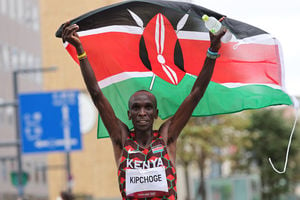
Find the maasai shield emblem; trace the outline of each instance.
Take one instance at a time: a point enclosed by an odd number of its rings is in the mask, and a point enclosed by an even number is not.
[[[143,33],[140,41],[139,52],[140,57],[144,65],[150,70],[154,73],[153,80],[151,84],[150,89],[152,88],[153,83],[155,75],[168,82],[172,84],[177,85],[181,81],[185,74],[184,66],[184,62],[182,52],[178,38],[173,26],[167,18],[163,14],[159,13],[154,16],[143,30]],[[134,13],[132,11],[128,10],[133,18],[134,18],[137,24],[143,28],[143,23],[141,19]],[[183,27],[188,17],[186,13],[176,26],[179,30]]]

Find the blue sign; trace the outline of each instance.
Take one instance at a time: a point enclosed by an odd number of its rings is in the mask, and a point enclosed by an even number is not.
[[[79,121],[78,96],[78,91],[57,91],[57,92],[26,94],[19,94],[20,123],[20,127],[22,143],[22,149],[23,153],[34,153],[58,151],[82,150],[81,142],[81,138]]]

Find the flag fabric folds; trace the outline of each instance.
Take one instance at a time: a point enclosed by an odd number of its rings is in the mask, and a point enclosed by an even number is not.
[[[234,34],[230,42],[222,44],[220,51],[221,57],[217,59],[213,76],[205,94],[193,113],[193,116],[205,116],[237,112],[246,109],[256,109],[273,105],[292,105],[292,100],[284,89],[284,73],[283,62],[279,41],[263,30],[242,22],[235,20],[203,7],[189,3],[158,0],[150,0],[148,1],[128,1],[97,9],[71,20],[71,24],[76,23],[80,27],[78,33],[96,76],[99,86],[112,105],[118,118],[132,128],[132,124],[128,119],[127,114],[129,97],[136,91],[141,89],[151,91],[157,98],[160,118],[165,119],[173,115],[183,100],[189,93],[193,84],[203,65],[210,42],[208,33],[201,18],[203,14],[216,17],[218,19],[225,17],[222,24]],[[109,137],[99,117],[98,138]],[[65,48],[78,63],[75,47],[65,42]],[[62,25],[56,33],[56,37],[61,37]]]

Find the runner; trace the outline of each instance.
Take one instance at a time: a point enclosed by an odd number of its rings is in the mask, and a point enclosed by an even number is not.
[[[142,198],[147,200],[172,199],[177,199],[175,159],[176,155],[176,142],[179,135],[191,116],[193,111],[203,96],[212,76],[218,52],[221,46],[220,38],[225,34],[225,30],[221,33],[217,35],[210,34],[211,45],[207,51],[207,55],[201,71],[190,93],[182,103],[175,114],[163,123],[158,130],[153,130],[153,125],[154,121],[158,116],[157,102],[155,96],[149,92],[144,90],[135,92],[128,101],[128,117],[132,121],[134,129],[130,130],[124,123],[117,118],[113,109],[99,87],[86,53],[76,32],[79,28],[78,25],[68,22],[64,24],[62,36],[63,41],[67,41],[76,48],[80,64],[81,72],[87,88],[109,134],[113,145],[115,161],[118,168],[119,185],[123,200],[128,199],[138,199]]]

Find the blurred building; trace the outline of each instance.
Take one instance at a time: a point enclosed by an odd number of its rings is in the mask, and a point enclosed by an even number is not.
[[[0,0],[0,22],[1,26],[0,37],[0,104],[3,104],[0,108],[0,144],[2,144],[0,147],[0,199],[16,199],[17,193],[16,187],[12,185],[11,177],[13,173],[17,171],[16,145],[7,146],[3,146],[3,143],[16,141],[16,134],[15,107],[7,104],[14,102],[13,71],[25,69],[40,68],[42,56],[41,52],[39,8],[39,0]],[[23,155],[23,170],[29,174],[30,180],[26,185],[25,195],[31,195],[32,199],[46,199],[48,196],[47,179],[46,172],[42,167],[48,163],[44,155]],[[41,73],[18,73],[17,79],[20,92],[38,91],[42,90],[43,78]]]
[[[55,168],[50,166],[61,166],[65,164],[66,156],[62,153],[54,153],[48,154],[48,177],[49,199],[54,200],[62,190],[67,190],[70,185],[72,190],[75,195],[99,200],[104,199],[120,199],[120,196],[117,179],[117,170],[115,164],[110,139],[104,139],[98,140],[96,134],[97,133],[96,122],[93,127],[89,132],[82,135],[83,147],[83,151],[71,152],[71,165],[72,179],[68,181],[65,168]],[[85,90],[85,86],[78,65],[73,61],[64,48],[61,39],[55,38],[55,33],[61,24],[80,15],[103,6],[117,2],[116,0],[40,0],[41,32],[42,56],[42,66],[58,66],[57,72],[44,74],[44,86],[46,90],[53,90],[74,89]],[[89,116],[90,120],[98,116]]]
[[[85,89],[78,66],[72,61],[63,47],[61,40],[54,37],[56,29],[65,21],[102,6],[116,2],[117,1],[91,0],[87,1],[71,0],[60,1],[56,0],[0,0],[0,21],[1,25],[0,38],[0,134],[0,200],[16,199],[18,192],[11,179],[11,175],[18,170],[16,155],[17,153],[15,145],[8,146],[3,144],[16,141],[16,135],[15,106],[11,105],[14,101],[13,72],[19,70],[54,66],[58,66],[58,71],[53,73],[18,73],[18,84],[20,93],[29,92],[37,92],[42,90]],[[22,155],[22,161],[23,170],[29,174],[29,179],[24,188],[25,196],[33,200],[55,199],[62,190],[66,190],[70,187],[75,194],[84,197],[91,197],[95,199],[120,199],[117,181],[117,170],[115,166],[110,140],[96,140],[96,124],[94,124],[93,129],[83,135],[83,151],[71,153],[71,163],[72,179],[68,181],[65,167],[66,157],[64,153]]]

